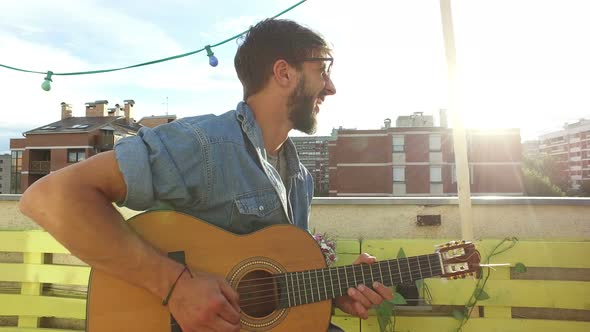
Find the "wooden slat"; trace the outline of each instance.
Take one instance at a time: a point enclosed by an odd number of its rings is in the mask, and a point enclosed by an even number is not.
[[[36,282],[22,282],[21,285],[21,294],[26,295],[30,295],[37,296],[41,295],[43,286],[42,283]],[[18,327],[39,327],[39,316],[26,314],[18,316]],[[45,260],[43,253],[35,253],[25,252],[23,255],[23,262],[26,264],[43,264]]]
[[[90,268],[85,266],[72,266],[62,265],[40,264],[0,263],[0,274],[2,281],[32,282],[64,284],[69,285],[87,285],[89,278]]]
[[[42,328],[29,328],[9,327],[0,327],[0,332],[85,332],[82,330],[75,330],[64,329]]]
[[[463,332],[528,332],[551,331],[584,332],[590,331],[590,322],[583,322],[548,320],[520,319],[503,319],[471,318],[463,328]],[[460,322],[450,317],[397,317],[396,319],[396,331],[413,331],[428,332],[455,331]],[[361,320],[361,332],[379,332],[379,326],[376,317],[371,317],[367,320]]]
[[[590,261],[584,253],[590,253],[590,241],[567,242],[563,241],[518,241],[516,245],[512,248],[503,253],[492,258],[492,262],[514,264],[521,262],[530,267],[580,268],[590,268]],[[412,256],[426,254],[434,252],[434,245],[447,242],[447,240],[441,239],[392,239],[390,240],[364,240],[361,244],[361,252],[368,252],[376,256],[380,259],[387,259],[396,258],[400,248],[402,247],[407,256]],[[475,242],[477,248],[482,255],[482,259],[485,260],[493,249],[501,240],[490,239]]]
[[[44,231],[34,230],[32,231],[0,231],[0,251],[11,252],[33,252],[56,253],[70,253],[48,233]]]
[[[331,320],[333,324],[334,324],[338,326],[347,332],[360,332],[360,319],[358,318],[347,316],[349,317],[343,316],[333,316]]]
[[[64,298],[56,297],[7,294],[0,294],[0,315],[9,316],[29,315],[43,317],[53,317],[83,319],[86,319],[86,299],[80,299]]]
[[[360,243],[358,240],[350,239],[338,239],[336,242],[336,249],[337,253],[341,253],[358,254],[360,253]]]
[[[489,279],[484,289],[491,298],[477,303],[484,306],[536,307],[590,310],[590,282],[564,281],[515,280],[495,280]],[[427,283],[431,293],[433,304],[442,305],[464,305],[471,295],[477,282],[471,279],[446,281],[439,279],[427,279]]]

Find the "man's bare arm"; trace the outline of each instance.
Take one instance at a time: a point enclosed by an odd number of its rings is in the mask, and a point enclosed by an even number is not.
[[[95,268],[100,269],[112,275],[143,287],[161,298],[165,297],[171,284],[182,269],[181,265],[174,262],[163,255],[137,236],[124,222],[123,218],[113,206],[111,202],[122,201],[126,194],[126,185],[118,167],[114,152],[109,151],[62,169],[40,179],[27,189],[20,201],[19,207],[22,212],[43,227],[76,256]]]

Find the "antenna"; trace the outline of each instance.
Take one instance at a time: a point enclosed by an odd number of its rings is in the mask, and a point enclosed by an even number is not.
[[[166,117],[168,114],[168,97],[166,97],[166,102],[161,104],[165,104],[166,106]]]

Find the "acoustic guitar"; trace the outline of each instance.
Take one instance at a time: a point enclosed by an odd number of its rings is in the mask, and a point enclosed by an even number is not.
[[[452,242],[437,247],[434,253],[412,257],[380,261],[373,264],[348,265],[328,268],[318,243],[309,233],[292,225],[273,225],[248,235],[236,235],[186,214],[170,211],[145,212],[132,218],[127,222],[142,238],[177,261],[185,263],[194,270],[200,270],[223,276],[239,295],[242,331],[326,331],[331,317],[331,299],[346,293],[347,289],[362,284],[370,286],[377,280],[387,286],[409,284],[419,279],[434,277],[454,279],[475,273],[479,268],[480,255],[471,242]],[[144,289],[120,280],[92,268],[89,284],[87,307],[87,332],[156,332],[181,331],[166,307],[161,304],[162,300]]]

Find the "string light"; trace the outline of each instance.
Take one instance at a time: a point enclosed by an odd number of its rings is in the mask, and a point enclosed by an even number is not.
[[[118,68],[79,72],[73,72],[55,73],[51,71],[44,72],[28,70],[1,64],[0,67],[22,72],[47,75],[46,76],[41,86],[44,91],[50,91],[51,89],[52,75],[60,76],[64,76],[83,75],[103,73],[118,71],[145,66],[172,60],[188,56],[204,51],[206,51],[209,59],[209,63],[212,67],[216,67],[219,62],[211,49],[236,39],[248,32],[247,30],[216,44],[206,46],[201,49],[165,58]],[[277,14],[270,18],[276,18],[290,11],[308,0],[302,0],[297,3]]]
[[[207,56],[209,57],[209,63],[212,67],[216,67],[218,64],[218,60],[214,55],[214,54],[211,50],[211,48],[208,44],[205,48],[207,52]]]
[[[44,81],[41,86],[44,91],[50,91],[51,89],[51,84],[52,80],[51,78],[53,74],[53,72],[52,71],[48,71],[44,80]]]

